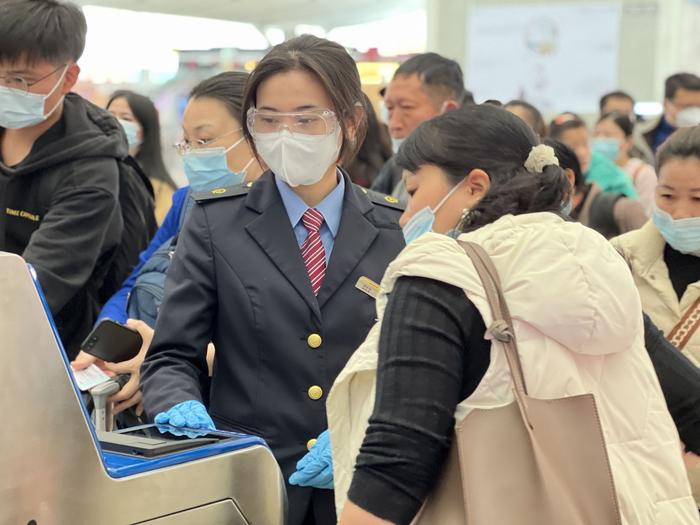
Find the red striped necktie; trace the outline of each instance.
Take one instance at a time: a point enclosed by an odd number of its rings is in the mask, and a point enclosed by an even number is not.
[[[325,276],[326,266],[326,254],[321,240],[320,229],[324,221],[324,217],[318,210],[309,208],[302,217],[302,222],[309,233],[301,248],[302,255],[310,280],[314,295],[318,295],[320,289]]]

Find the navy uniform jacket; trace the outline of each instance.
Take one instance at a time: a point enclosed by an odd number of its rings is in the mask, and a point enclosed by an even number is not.
[[[332,384],[352,353],[364,340],[376,317],[375,300],[355,286],[359,278],[366,277],[379,284],[387,266],[405,246],[398,220],[402,211],[394,200],[354,186],[347,177],[340,225],[318,299],[314,296],[296,238],[272,174],[268,171],[248,189],[243,186],[214,190],[207,196],[200,196],[178,240],[177,251],[168,273],[164,297],[153,340],[141,374],[144,407],[150,418],[185,400],[203,400],[217,428],[261,435],[272,448],[287,481],[297,462],[307,451],[308,442],[327,428],[325,401]],[[290,525],[302,521],[311,497],[311,489],[289,488]],[[217,348],[209,399],[204,401],[202,388],[208,377],[205,350],[210,339]]]

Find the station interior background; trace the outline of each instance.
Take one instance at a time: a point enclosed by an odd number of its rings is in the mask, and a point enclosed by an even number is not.
[[[597,111],[598,97],[609,90],[623,89],[637,98],[636,112],[647,119],[662,113],[663,80],[674,72],[689,71],[700,75],[700,0],[267,0],[81,0],[88,22],[87,48],[81,60],[82,78],[77,90],[88,99],[103,106],[113,91],[124,88],[151,96],[160,112],[167,166],[177,183],[185,184],[181,163],[173,148],[166,147],[180,139],[180,119],[189,90],[202,79],[224,70],[251,70],[271,46],[297,34],[310,33],[332,39],[347,47],[356,59],[366,93],[382,116],[380,89],[387,84],[400,62],[412,54],[431,50],[457,60],[464,69],[466,87],[474,93],[477,102],[523,98],[537,105],[548,118],[561,111],[575,111],[592,120]]]

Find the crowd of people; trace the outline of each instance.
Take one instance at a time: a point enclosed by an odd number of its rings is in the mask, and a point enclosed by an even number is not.
[[[120,89],[102,109],[74,93],[87,27],[79,7],[59,0],[6,0],[0,8],[0,250],[20,254],[36,271],[63,345],[75,371],[95,364],[111,373],[130,375],[130,380],[110,400],[119,419],[201,429],[231,430],[262,436],[271,447],[286,482],[289,525],[411,523],[438,483],[449,457],[455,427],[476,410],[490,410],[513,402],[511,371],[492,333],[494,319],[480,275],[459,243],[478,243],[494,263],[510,313],[528,394],[545,399],[594,393],[623,524],[700,524],[700,76],[677,73],[666,80],[662,115],[652,123],[639,120],[632,95],[619,90],[602,95],[594,126],[572,111],[559,113],[548,123],[537,108],[525,100],[475,102],[457,62],[432,52],[406,59],[382,92],[385,119],[377,115],[362,88],[356,64],[342,45],[310,35],[299,36],[273,47],[251,72],[223,72],[193,86],[182,119],[182,140],[177,144],[189,185],[178,189],[163,162],[158,110],[147,96]],[[138,331],[145,342],[138,356],[124,363],[105,363],[80,350],[92,327],[106,318]]]

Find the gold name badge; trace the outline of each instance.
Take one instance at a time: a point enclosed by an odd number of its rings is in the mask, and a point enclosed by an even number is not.
[[[375,299],[378,297],[380,289],[380,285],[373,281],[367,277],[364,276],[359,278],[356,284],[356,288],[365,293],[371,297]]]

